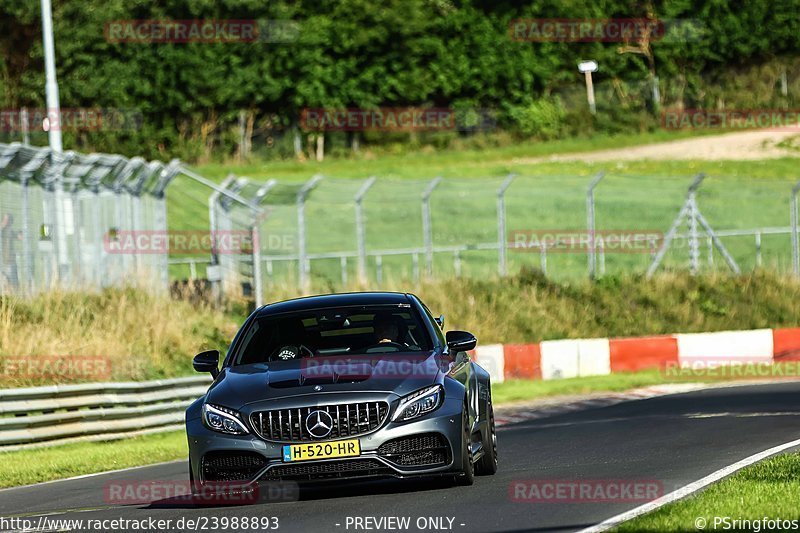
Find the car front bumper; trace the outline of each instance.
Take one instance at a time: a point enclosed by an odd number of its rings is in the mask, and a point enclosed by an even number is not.
[[[283,446],[289,443],[266,440],[253,433],[241,436],[228,435],[209,430],[198,416],[192,417],[193,407],[188,411],[186,425],[189,448],[189,458],[194,478],[201,486],[222,482],[249,484],[268,481],[288,480],[301,482],[386,477],[402,478],[457,473],[463,468],[461,463],[463,440],[462,416],[463,400],[456,398],[445,398],[441,406],[431,413],[416,420],[399,423],[391,421],[392,411],[383,425],[375,431],[355,438],[360,441],[361,453],[355,457],[283,462]],[[330,440],[323,439],[314,442],[335,442],[342,439]]]

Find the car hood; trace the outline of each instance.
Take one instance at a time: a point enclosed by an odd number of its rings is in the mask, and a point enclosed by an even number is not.
[[[388,392],[401,396],[440,381],[450,368],[451,362],[439,352],[425,352],[396,353],[343,356],[328,356],[234,366],[225,368],[208,392],[206,401],[236,409],[250,403],[307,394],[316,394],[332,392]]]

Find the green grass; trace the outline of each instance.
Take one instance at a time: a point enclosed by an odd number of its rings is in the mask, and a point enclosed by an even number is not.
[[[522,141],[496,146],[489,138],[485,146],[443,150],[439,151],[432,149],[409,150],[399,154],[366,150],[347,158],[327,158],[321,162],[311,160],[301,161],[296,160],[211,163],[202,164],[197,167],[208,178],[220,181],[229,173],[260,179],[271,177],[288,180],[302,181],[317,173],[344,178],[355,178],[371,175],[387,177],[412,178],[439,175],[453,177],[467,176],[483,177],[487,169],[503,170],[511,159],[544,156],[619,148],[676,140],[703,135],[725,133],[718,131],[682,130],[678,131],[659,130],[654,132],[611,135],[598,134],[592,137],[581,137],[549,141]]]
[[[800,497],[800,454],[792,453],[777,456],[746,468],[731,477],[711,486],[699,494],[661,508],[653,512],[623,524],[615,531],[626,532],[651,531],[696,531],[695,523],[699,517],[705,520],[705,530],[759,530],[759,524],[751,525],[730,522],[727,528],[724,523],[714,523],[715,517],[728,517],[732,520],[737,519],[761,520],[765,517],[772,519],[799,520],[800,514],[796,503]],[[762,526],[760,530],[768,530]]]
[[[29,484],[86,474],[156,463],[178,459],[184,459],[189,455],[185,432],[169,432],[128,439],[105,442],[76,443],[36,449],[23,450],[0,453],[0,459],[5,463],[0,473],[0,487],[8,487]]]
[[[633,373],[624,373],[609,375],[551,380],[544,381],[515,379],[493,384],[492,389],[493,402],[497,405],[518,401],[562,395],[576,395],[594,392],[616,392],[674,381],[667,378],[658,369]]]

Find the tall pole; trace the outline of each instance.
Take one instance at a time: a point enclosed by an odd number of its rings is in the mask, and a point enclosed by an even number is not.
[[[596,232],[595,219],[595,200],[594,193],[595,189],[606,173],[601,170],[591,181],[587,190],[586,204],[587,216],[587,228],[590,238],[588,253],[589,273],[590,279],[595,279],[597,274],[596,261],[595,230]]]
[[[515,176],[513,173],[508,175],[497,192],[497,214],[498,248],[498,274],[503,277],[507,275],[507,246],[506,221],[505,192],[511,184]]]
[[[57,123],[57,127],[48,127],[48,133],[49,145],[52,150],[56,152],[62,152],[62,144],[60,116],[59,90],[56,76],[54,44],[51,5],[50,0],[41,0],[42,20],[42,27],[45,63],[47,116],[50,117],[52,112],[55,115]]]
[[[42,24],[46,81],[46,97],[47,111],[46,116],[55,116],[55,125],[51,119],[48,125],[48,133],[49,145],[53,153],[53,158],[59,158],[63,148],[62,144],[59,93],[56,74],[51,2],[47,0],[41,0]],[[55,176],[53,187],[55,200],[55,232],[57,251],[58,277],[65,276],[68,264],[64,207],[63,176]],[[53,164],[54,172],[59,172],[65,169],[61,164]]]

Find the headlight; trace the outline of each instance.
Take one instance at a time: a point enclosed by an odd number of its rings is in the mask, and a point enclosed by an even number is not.
[[[224,407],[207,404],[203,404],[203,419],[206,426],[210,429],[223,433],[237,435],[243,435],[249,433],[249,431],[240,418],[238,412]]]
[[[441,385],[435,385],[418,391],[417,391],[403,398],[393,418],[393,421],[405,421],[417,418],[429,413],[438,408],[442,401],[443,395],[443,389]]]

